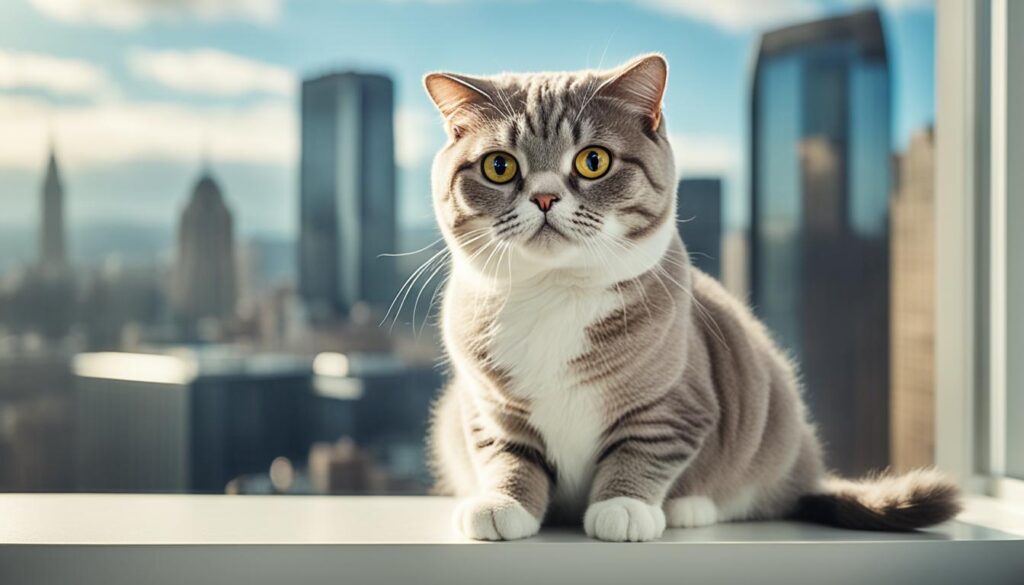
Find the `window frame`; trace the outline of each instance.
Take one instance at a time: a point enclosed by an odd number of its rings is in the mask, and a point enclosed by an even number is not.
[[[1024,29],[1024,11],[1014,13],[1014,22],[1009,22],[1008,0],[939,0],[936,7],[936,157],[935,161],[936,235],[936,464],[951,475],[971,494],[990,496],[1024,505],[1024,480],[1006,476],[1007,334],[1007,196],[1021,190],[1006,161],[1022,159],[1024,152],[1011,152],[1007,137],[1009,93],[1021,88],[1009,85],[1009,27]]]

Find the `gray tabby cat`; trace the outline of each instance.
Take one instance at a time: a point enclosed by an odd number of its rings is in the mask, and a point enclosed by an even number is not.
[[[450,140],[434,159],[432,181],[436,216],[452,255],[451,275],[443,296],[443,334],[453,376],[436,405],[430,441],[439,491],[462,497],[454,522],[467,537],[491,540],[526,538],[538,532],[542,522],[582,522],[588,536],[611,541],[644,541],[657,538],[668,527],[695,527],[726,521],[794,516],[851,528],[908,530],[953,518],[959,509],[957,488],[931,471],[854,483],[826,478],[822,450],[804,406],[795,369],[747,307],[728,295],[716,281],[691,266],[675,222],[675,168],[661,113],[668,63],[659,55],[647,55],[614,70],[477,77],[434,72],[425,78],[425,87],[443,116]]]

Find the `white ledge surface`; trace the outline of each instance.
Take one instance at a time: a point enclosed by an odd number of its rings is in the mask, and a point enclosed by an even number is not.
[[[962,520],[912,534],[857,532],[791,522],[738,523],[686,530],[668,530],[658,542],[639,544],[595,542],[573,529],[546,529],[537,537],[513,543],[480,543],[464,539],[451,530],[452,499],[425,497],[252,497],[164,495],[0,494],[0,583],[232,583],[329,581],[335,583],[548,583],[731,583],[751,580],[760,583],[1024,583],[1024,521],[989,502],[972,503]]]

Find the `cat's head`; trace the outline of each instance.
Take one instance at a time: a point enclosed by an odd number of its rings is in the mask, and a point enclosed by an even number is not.
[[[675,169],[662,115],[662,101],[667,79],[667,62],[659,55],[644,55],[614,70],[505,75],[478,77],[438,72],[425,76],[425,88],[444,118],[449,140],[434,160],[432,181],[435,212],[443,234],[459,260],[486,277],[501,279],[514,272],[528,276],[550,270],[603,272],[611,283],[643,272],[660,258],[675,230]]]

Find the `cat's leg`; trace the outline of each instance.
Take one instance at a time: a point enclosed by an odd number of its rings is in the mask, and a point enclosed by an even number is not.
[[[663,501],[671,485],[696,454],[705,433],[705,424],[691,425],[673,424],[661,428],[655,424],[647,423],[644,427],[620,424],[599,455],[591,493],[590,504],[584,516],[584,529],[589,536],[603,540],[616,541],[646,541],[660,537],[666,526],[666,517],[663,508]]]
[[[547,462],[539,445],[527,438],[510,434],[504,430],[488,429],[486,425],[475,422],[469,425],[468,446],[477,468],[478,486],[476,493],[460,502],[455,515],[456,527],[466,536],[480,540],[510,540],[530,537],[538,532],[547,508],[554,472]]]

